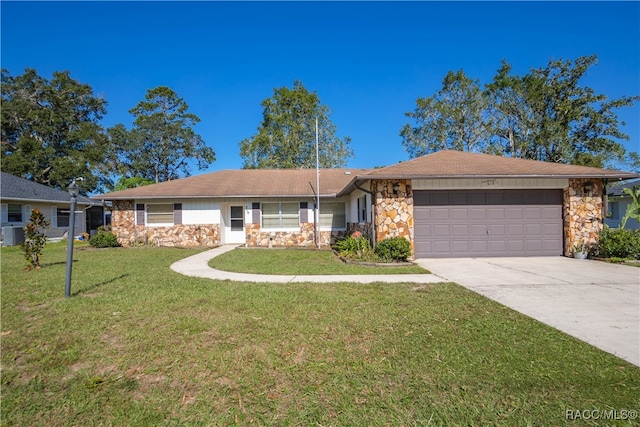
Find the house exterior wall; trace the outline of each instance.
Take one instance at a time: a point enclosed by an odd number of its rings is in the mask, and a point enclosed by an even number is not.
[[[414,249],[414,227],[413,204],[413,193],[411,180],[371,180],[371,188],[375,195],[375,206],[373,214],[376,233],[376,240],[378,242],[387,238],[400,237],[404,237],[410,242],[412,253]],[[397,195],[393,194],[393,185],[397,183],[399,187]]]
[[[546,188],[553,189],[563,189],[568,187],[570,181],[566,178],[494,178],[484,179],[462,178],[445,178],[441,179],[418,179],[412,180],[412,186],[414,190],[435,190],[458,189],[484,189],[488,190],[495,189],[542,189]]]
[[[625,214],[629,205],[631,204],[631,198],[627,196],[628,197],[609,197],[609,206],[607,211],[610,216],[605,219],[605,223],[608,227],[615,228],[619,228],[621,224],[621,221]],[[625,229],[640,230],[640,223],[634,218],[629,218],[625,225]]]
[[[182,247],[214,247],[220,245],[220,224],[175,224],[171,226],[149,226],[136,224],[135,215],[135,202],[131,200],[114,200],[113,204],[112,217],[112,231],[121,245],[126,247],[131,246],[148,245]]]
[[[301,217],[306,217],[307,220],[299,223],[299,227],[288,229],[274,229],[262,228],[260,221],[254,222],[252,212],[252,203],[248,203],[249,214],[245,224],[246,246],[251,247],[313,247],[316,245],[315,230],[315,200],[310,199],[304,200],[297,199],[287,200],[272,200],[256,199],[255,203],[266,202],[306,202],[308,207],[300,210]],[[349,197],[339,198],[324,201],[339,202],[345,202],[346,227],[339,229],[331,229],[327,227],[320,227],[318,233],[319,247],[327,247],[346,234],[351,229],[353,218],[350,206],[351,202]],[[320,201],[321,207],[323,200]]]
[[[564,201],[563,205],[564,221],[564,250],[565,256],[572,256],[573,252],[573,246],[581,244],[583,242],[589,246],[595,245],[598,241],[599,233],[603,228],[603,184],[602,180],[596,179],[570,179],[568,187],[564,191]],[[584,193],[585,186],[592,187],[588,194]]]
[[[56,209],[60,209],[68,211],[70,207],[69,204],[61,203],[54,203],[35,201],[31,202],[27,201],[11,201],[3,200],[1,204],[1,227],[23,228],[29,221],[31,211],[37,208],[44,216],[46,220],[50,221],[50,227],[45,231],[45,235],[49,238],[56,238],[61,237],[69,231],[67,226],[59,227],[57,221]],[[86,205],[77,205],[76,212],[75,228],[75,236],[86,231]],[[20,205],[22,210],[22,220],[18,222],[9,222],[7,209],[9,204],[16,205]]]

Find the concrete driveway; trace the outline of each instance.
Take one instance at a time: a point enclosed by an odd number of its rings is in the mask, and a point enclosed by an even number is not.
[[[530,257],[524,258],[421,259],[417,260],[418,264],[443,278],[456,283],[617,356],[640,367],[640,268],[612,264],[591,260],[578,260],[562,257]]]

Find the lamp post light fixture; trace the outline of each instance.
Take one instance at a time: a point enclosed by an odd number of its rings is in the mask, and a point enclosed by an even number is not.
[[[71,281],[72,269],[73,255],[74,239],[75,217],[76,202],[79,191],[79,187],[76,183],[76,180],[82,180],[82,178],[75,178],[69,186],[68,189],[70,196],[69,229],[67,238],[68,238],[67,258],[66,269],[65,292],[65,299],[71,296]]]

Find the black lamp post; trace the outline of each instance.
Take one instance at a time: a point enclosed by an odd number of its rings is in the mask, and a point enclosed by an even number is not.
[[[71,293],[71,280],[73,256],[74,238],[75,216],[76,202],[79,190],[76,180],[74,179],[67,189],[71,197],[70,205],[69,222],[68,241],[65,288],[65,298],[70,297]]]

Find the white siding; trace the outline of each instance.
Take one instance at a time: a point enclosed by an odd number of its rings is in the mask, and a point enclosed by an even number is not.
[[[451,178],[449,179],[416,179],[412,180],[412,186],[413,190],[463,189],[502,189],[523,188],[538,189],[542,188],[555,189],[560,189],[567,188],[569,184],[568,179],[564,178],[492,178],[482,179],[460,178]]]
[[[190,200],[182,202],[182,223],[186,225],[203,224],[221,224],[220,211],[220,204],[211,200]]]

